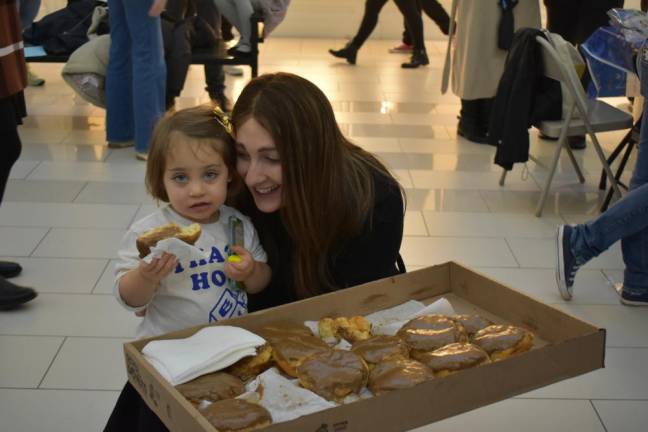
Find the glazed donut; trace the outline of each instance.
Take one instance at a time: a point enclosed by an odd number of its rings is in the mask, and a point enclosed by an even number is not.
[[[352,351],[360,356],[371,366],[381,362],[381,361],[393,358],[409,358],[409,347],[400,337],[396,336],[378,335],[366,340],[359,341],[353,344]]]
[[[297,368],[306,358],[316,354],[331,350],[331,348],[322,340],[314,336],[291,336],[293,337],[277,338],[271,340],[273,358],[276,363],[283,372],[292,377],[297,378]]]
[[[307,357],[297,368],[297,373],[301,386],[329,400],[338,402],[351,393],[358,393],[366,385],[368,377],[368,367],[360,356],[350,351],[336,350],[329,350]]]
[[[492,361],[499,361],[518,353],[527,351],[533,346],[534,335],[530,332],[523,328],[509,325],[492,325],[476,332],[471,342],[478,346],[488,353]]]
[[[250,379],[255,377],[273,365],[272,349],[270,345],[266,344],[259,348],[257,354],[254,356],[245,357],[226,369],[227,372],[244,381],[248,381]]]
[[[245,385],[240,379],[227,373],[221,372],[216,372],[201,376],[189,382],[176,386],[176,389],[187,399],[191,402],[196,405],[205,400],[211,402],[215,402],[220,400],[233,398],[245,392]]]
[[[374,395],[379,395],[391,391],[411,387],[420,383],[434,378],[433,371],[427,366],[417,361],[409,359],[390,359],[377,364],[371,371],[369,375],[368,387]]]
[[[436,377],[443,377],[458,371],[490,362],[488,354],[483,350],[477,346],[469,343],[453,343],[433,351],[422,353],[416,356],[416,359],[427,366],[432,369]]]
[[[456,315],[450,316],[450,319],[462,325],[464,329],[468,336],[472,336],[478,331],[494,323],[478,315],[473,315],[463,314],[461,315]]]
[[[279,321],[265,326],[256,332],[260,336],[270,342],[275,339],[283,339],[289,337],[299,337],[304,336],[309,337],[314,335],[305,325],[286,321]]]
[[[186,227],[182,227],[174,223],[169,223],[149,230],[139,235],[136,240],[136,246],[139,252],[140,258],[143,258],[150,253],[150,248],[155,246],[160,241],[165,239],[174,237],[192,245],[197,241],[201,234],[201,227],[199,223],[194,223]]]
[[[371,325],[363,316],[353,316],[352,317],[322,318],[318,323],[319,334],[322,339],[328,342],[337,342],[341,338],[351,343],[362,340],[365,340],[371,337]]]
[[[203,416],[220,432],[246,432],[266,427],[272,423],[272,418],[269,412],[265,408],[260,405],[237,399],[225,399],[214,403],[200,410]]]
[[[451,343],[467,341],[467,337],[463,328],[453,320],[443,315],[426,315],[411,320],[401,327],[401,329],[396,334],[405,341],[410,348],[410,354],[413,355],[434,350]]]

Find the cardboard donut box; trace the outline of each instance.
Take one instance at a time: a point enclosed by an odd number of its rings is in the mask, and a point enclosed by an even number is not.
[[[400,304],[411,299],[429,303],[440,297],[446,297],[458,313],[477,313],[497,323],[508,323],[524,327],[532,331],[536,337],[533,349],[502,361],[473,368],[442,378],[436,378],[408,389],[393,392],[315,413],[286,422],[271,425],[262,430],[270,432],[281,431],[333,432],[346,431],[404,431],[427,424],[603,367],[605,352],[605,329],[600,329],[454,262],[448,262],[401,275],[262,311],[221,323],[238,326],[253,331],[273,322],[284,320],[298,323],[333,316],[363,315]],[[144,359],[141,351],[149,340],[182,338],[190,336],[202,327],[195,327],[161,336],[124,344],[128,379],[171,431],[217,431],[195,408]]]

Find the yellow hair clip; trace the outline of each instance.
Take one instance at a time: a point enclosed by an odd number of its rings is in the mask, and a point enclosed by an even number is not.
[[[217,120],[230,136],[233,132],[233,128],[228,115],[218,106],[214,106],[213,113]]]

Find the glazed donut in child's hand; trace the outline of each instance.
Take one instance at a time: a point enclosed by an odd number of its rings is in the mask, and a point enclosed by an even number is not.
[[[170,223],[152,229],[145,232],[138,236],[136,243],[140,258],[143,258],[150,254],[150,249],[156,245],[160,241],[169,238],[177,238],[191,245],[195,244],[201,234],[201,228],[200,224],[194,223],[186,227],[182,227],[174,223]]]

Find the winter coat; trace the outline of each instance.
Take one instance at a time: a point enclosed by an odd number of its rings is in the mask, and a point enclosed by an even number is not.
[[[442,87],[443,92],[447,91],[449,75],[452,75],[452,91],[462,99],[470,100],[485,98],[491,98],[495,95],[499,81],[504,69],[507,52],[498,47],[498,37],[499,25],[502,13],[497,0],[453,0],[451,11],[451,25],[456,21],[456,32],[450,31]],[[514,24],[515,30],[525,27],[541,28],[540,17],[539,0],[521,0],[513,10]],[[454,50],[451,46],[454,41]]]

